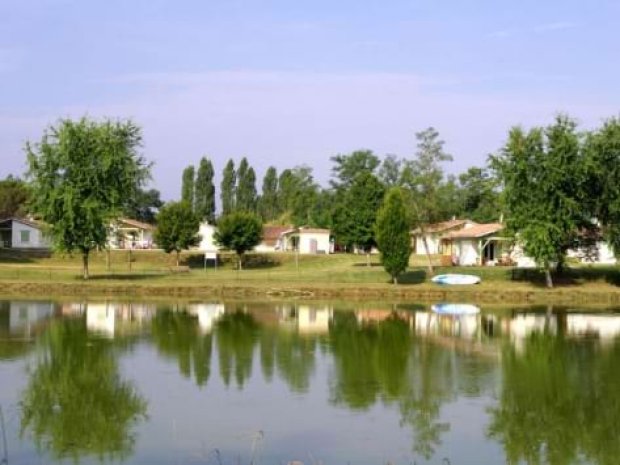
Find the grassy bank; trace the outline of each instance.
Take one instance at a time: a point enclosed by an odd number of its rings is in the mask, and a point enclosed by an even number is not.
[[[439,287],[430,282],[423,257],[412,257],[410,270],[402,276],[400,286],[390,285],[388,276],[378,262],[378,257],[372,257],[371,266],[366,266],[366,257],[357,255],[305,256],[296,257],[292,254],[250,254],[247,258],[247,269],[240,271],[233,268],[234,257],[225,254],[216,271],[211,264],[205,270],[201,254],[182,253],[182,270],[175,269],[174,258],[159,251],[114,251],[109,254],[96,252],[91,259],[91,280],[84,282],[80,277],[80,257],[0,251],[0,293],[7,295],[99,295],[167,297],[291,297],[316,299],[327,298],[364,300],[374,299],[432,301],[445,300],[457,301],[535,303],[553,302],[558,303],[620,304],[620,267],[579,267],[568,269],[562,277],[556,277],[558,284],[554,290],[544,288],[544,276],[536,270],[522,270],[506,267],[437,268],[437,273],[448,272],[476,274],[482,278],[481,285],[458,287]]]

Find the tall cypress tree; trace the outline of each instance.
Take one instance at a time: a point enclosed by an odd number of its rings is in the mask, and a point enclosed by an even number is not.
[[[214,174],[213,165],[209,159],[203,157],[200,162],[196,177],[195,186],[195,190],[194,209],[201,221],[205,220],[213,224],[215,217],[215,189],[213,181]]]
[[[237,175],[236,210],[253,212],[256,210],[256,176],[253,168],[249,166],[247,159],[244,157],[240,163]]]
[[[192,207],[192,211],[194,208],[194,184],[195,170],[193,164],[184,169],[182,177],[182,190],[181,197],[183,202],[185,202]]]
[[[236,181],[237,177],[236,175],[234,162],[231,158],[227,163],[224,169],[221,185],[221,192],[222,210],[223,216],[233,212],[235,208],[236,186]]]
[[[278,189],[278,179],[276,167],[270,166],[267,171],[263,179],[262,190],[262,195],[260,199],[260,213],[264,221],[271,221],[277,217],[278,213],[278,201],[277,197]]]

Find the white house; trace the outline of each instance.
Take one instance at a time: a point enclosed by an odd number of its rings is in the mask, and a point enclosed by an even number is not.
[[[120,249],[148,249],[153,248],[153,235],[155,227],[152,225],[128,218],[120,218],[111,224],[108,238],[108,242],[111,248]]]
[[[476,224],[463,229],[445,234],[441,239],[443,253],[451,255],[453,263],[462,266],[496,264],[508,255],[507,239],[497,235],[503,229],[503,225],[499,223],[490,223],[488,224]]]
[[[281,235],[282,250],[287,251],[297,251],[301,254],[327,254],[333,252],[330,237],[331,233],[329,229],[313,228],[300,227],[284,231]]]
[[[44,224],[38,221],[30,219],[14,218],[11,218],[0,221],[0,247],[26,249],[45,249],[50,248],[51,243],[44,233]]]
[[[217,252],[221,248],[214,242],[214,234],[216,230],[215,226],[207,222],[202,222],[199,227],[199,233],[201,237],[200,243],[198,249],[202,252],[206,252],[213,253]]]
[[[426,250],[424,244],[425,237],[428,248],[428,253],[433,254],[439,254],[444,252],[442,248],[441,238],[448,233],[468,228],[477,224],[469,219],[453,219],[451,220],[427,225],[424,229],[424,235],[420,227],[411,232],[413,253],[420,255],[426,254]]]
[[[285,226],[263,225],[262,238],[261,243],[254,248],[254,252],[265,253],[274,252],[283,250],[282,237],[283,232],[284,233],[294,228],[291,226]]]

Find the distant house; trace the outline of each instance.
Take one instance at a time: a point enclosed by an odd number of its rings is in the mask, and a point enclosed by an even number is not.
[[[153,235],[155,227],[152,225],[128,218],[120,218],[112,223],[108,237],[108,243],[112,249],[148,249],[153,248]]]
[[[44,223],[32,219],[14,218],[11,218],[0,221],[0,247],[22,249],[49,249],[51,245],[50,240],[45,236],[44,229]]]
[[[455,231],[444,234],[440,240],[442,245],[441,249],[452,257],[452,262],[462,266],[496,264],[500,262],[500,260],[509,256],[509,239],[502,237],[497,234],[503,229],[503,225],[499,223],[491,223],[487,224],[477,224]]]
[[[282,226],[264,225],[263,227],[261,243],[254,248],[255,252],[268,252],[283,251],[282,234],[293,229],[293,226]]]
[[[424,238],[426,238],[428,249],[428,253],[433,254],[439,254],[443,253],[441,238],[446,234],[468,228],[477,224],[469,219],[453,219],[451,220],[427,225],[424,229],[424,234],[422,234],[422,228],[417,228],[411,232],[413,253],[420,255],[426,254],[426,250],[424,244]]]
[[[585,264],[603,264],[612,265],[618,262],[609,243],[605,241],[602,232],[598,226],[591,231],[580,233],[580,246],[567,250],[567,257],[576,259]]]
[[[329,229],[313,228],[300,227],[284,231],[281,235],[281,240],[282,250],[287,251],[297,251],[301,254],[327,254],[333,252],[330,237],[331,233]]]
[[[216,230],[215,226],[207,222],[202,222],[199,227],[199,234],[201,238],[198,248],[201,252],[209,253],[213,253],[217,252],[220,248],[215,242],[214,238],[214,234]]]

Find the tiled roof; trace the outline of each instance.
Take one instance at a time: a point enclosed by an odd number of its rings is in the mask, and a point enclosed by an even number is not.
[[[117,222],[124,224],[140,229],[147,230],[153,230],[154,226],[150,224],[141,222],[137,220],[126,218],[120,218]]]
[[[448,233],[442,237],[452,239],[459,238],[477,238],[486,236],[492,234],[494,234],[502,230],[504,226],[499,223],[490,223],[486,224],[477,224],[468,228]]]
[[[466,219],[455,219],[451,220],[430,224],[425,227],[425,233],[437,233],[447,231],[459,227],[463,226],[468,223],[476,225],[476,223],[470,220]],[[411,232],[417,234],[421,233],[421,228],[417,228]]]
[[[288,231],[292,229],[292,226],[284,226],[280,225],[276,226],[270,225],[263,225],[263,236],[262,243],[268,245],[275,245],[278,240],[283,233]]]

